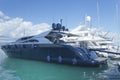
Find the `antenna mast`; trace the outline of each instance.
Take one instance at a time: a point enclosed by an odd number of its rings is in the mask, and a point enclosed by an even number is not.
[[[99,4],[98,0],[97,1],[97,13],[98,25],[99,29],[100,27],[100,15],[99,12],[100,14],[99,9]]]
[[[116,24],[119,29],[119,15],[118,4],[116,0]]]
[[[63,19],[60,19],[60,23],[62,27],[62,23]]]

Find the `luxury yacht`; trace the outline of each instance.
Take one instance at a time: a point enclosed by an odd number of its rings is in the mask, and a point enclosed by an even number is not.
[[[80,26],[71,31],[71,33],[75,35],[76,33],[79,37],[76,39],[87,45],[87,47],[92,48],[90,49],[102,49],[102,51],[100,50],[96,51],[98,50],[95,51],[98,53],[104,56],[104,57],[108,57],[112,59],[116,59],[120,58],[120,53],[119,46],[114,46],[114,42],[108,37],[107,38],[103,35],[101,35],[103,34],[99,35],[99,32],[98,32],[92,28],[88,28],[85,26]],[[98,52],[99,51],[101,52]]]
[[[79,45],[76,46],[77,41],[70,41],[72,42],[66,41],[65,37],[66,38],[78,37],[76,35],[69,33],[68,29],[67,29],[59,23],[55,24],[54,22],[52,25],[52,29],[48,31],[42,33],[38,35],[32,36],[23,37],[19,39],[14,42],[9,43],[1,46],[1,48],[8,56],[8,57],[12,58],[16,58],[27,59],[34,60],[43,61],[51,63],[67,64],[71,65],[84,66],[88,66],[88,67],[92,66],[94,67],[102,65],[106,65],[107,63],[107,58],[100,57],[94,52],[96,51],[89,51],[86,47],[82,47]]]

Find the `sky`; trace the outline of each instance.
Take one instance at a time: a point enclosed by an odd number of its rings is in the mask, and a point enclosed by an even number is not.
[[[5,35],[18,36],[18,35],[22,36],[24,30],[27,31],[27,34],[37,34],[50,28],[50,26],[53,22],[57,23],[61,19],[63,19],[63,25],[64,25],[69,28],[72,29],[80,25],[84,25],[85,21],[85,16],[89,16],[91,17],[91,21],[92,27],[99,28],[105,31],[115,32],[119,33],[120,31],[120,14],[119,16],[120,10],[120,0],[0,0],[0,33],[1,31],[0,35],[4,34]]]

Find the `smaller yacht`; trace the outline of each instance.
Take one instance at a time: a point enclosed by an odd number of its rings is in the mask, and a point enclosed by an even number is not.
[[[42,61],[53,63],[66,64],[81,66],[89,66],[87,67],[93,66],[93,67],[102,65],[106,65],[107,63],[107,58],[99,57],[99,55],[97,55],[95,51],[90,51],[85,47],[81,47],[79,43],[76,47],[77,42],[78,43],[80,42],[74,39],[76,39],[78,35],[75,35],[68,32],[68,29],[67,29],[59,23],[55,24],[54,22],[52,25],[52,29],[48,31],[42,33],[38,35],[32,36],[23,37],[19,39],[14,42],[8,43],[4,45],[1,46],[1,49],[9,56],[7,57],[13,58],[17,58],[26,59]],[[69,41],[70,40],[72,41]]]

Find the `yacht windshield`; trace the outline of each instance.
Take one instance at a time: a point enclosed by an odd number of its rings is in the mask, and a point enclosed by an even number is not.
[[[30,36],[26,37],[23,37],[17,40],[17,41],[21,41],[29,39],[33,37],[34,36]]]

